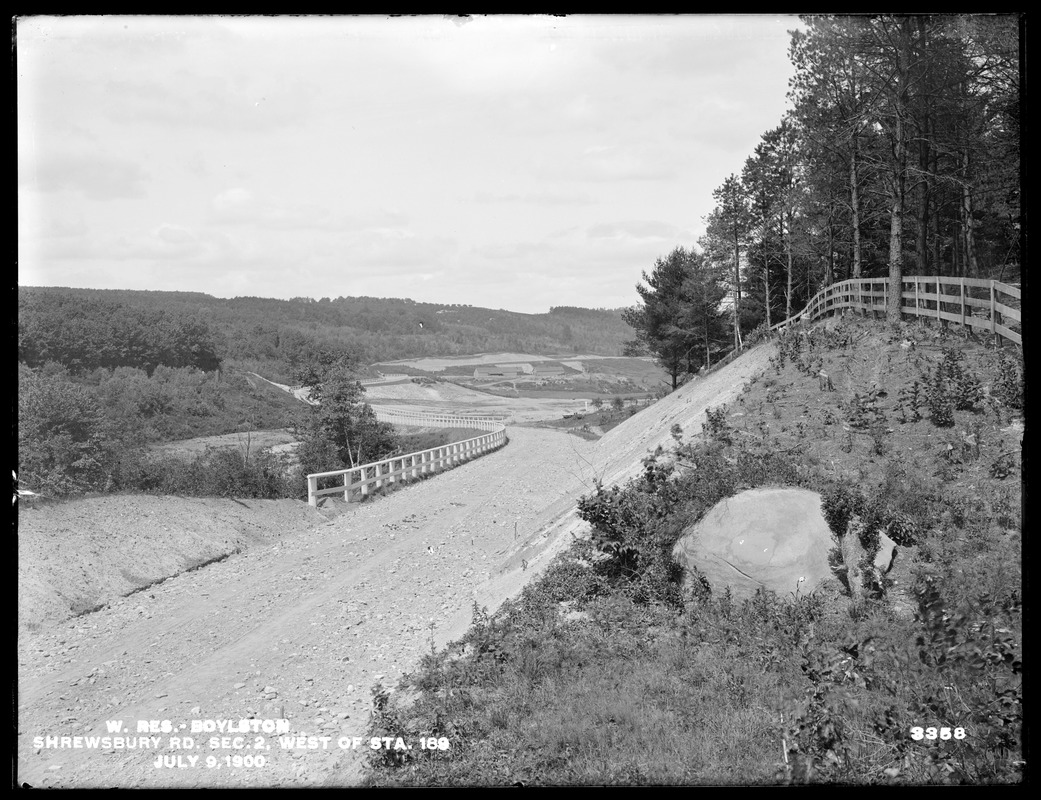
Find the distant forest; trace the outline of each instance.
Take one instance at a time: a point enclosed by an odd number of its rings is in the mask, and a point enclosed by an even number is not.
[[[102,491],[264,497],[299,497],[305,492],[303,474],[347,467],[349,459],[374,460],[408,445],[406,441],[375,419],[356,380],[375,362],[416,356],[452,355],[503,350],[539,353],[619,354],[628,328],[617,311],[557,307],[546,314],[532,315],[455,305],[422,304],[400,299],[357,298],[276,300],[250,297],[225,300],[197,293],[21,287],[18,292],[18,428],[20,485],[50,497]],[[206,452],[190,461],[149,452],[159,442],[229,433],[244,433],[240,450]],[[248,433],[288,426],[300,437],[299,464],[291,469],[275,453],[250,451]],[[292,385],[340,386],[333,401],[312,408],[249,374]]]
[[[529,352],[537,354],[579,352],[618,356],[631,332],[617,310],[556,307],[544,314],[529,314],[452,304],[419,303],[406,299],[351,297],[282,300],[251,297],[220,299],[201,293],[20,287],[18,294],[19,360],[32,368],[53,360],[75,373],[124,366],[143,369],[150,374],[158,365],[212,370],[225,361],[252,367],[269,377],[288,377],[293,367],[318,349],[350,353],[355,363],[366,364],[411,357],[459,355],[495,351]]]

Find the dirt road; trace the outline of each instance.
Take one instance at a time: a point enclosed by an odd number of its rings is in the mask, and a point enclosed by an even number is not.
[[[357,507],[313,530],[182,575],[53,629],[22,635],[19,650],[19,779],[35,786],[86,787],[321,785],[340,756],[335,739],[363,735],[371,702],[370,687],[379,678],[389,685],[424,651],[460,636],[469,623],[472,601],[492,582],[520,586],[527,575],[509,559],[544,523],[555,507],[567,507],[583,489],[582,472],[591,444],[559,432],[517,428],[507,448],[403,491]],[[333,736],[330,749],[281,751],[276,736],[265,736],[265,749],[173,751],[164,733],[160,750],[33,748],[34,736],[105,736],[107,720],[122,720],[136,740],[137,720],[170,720],[189,736],[192,719],[280,718],[289,717],[293,735]],[[263,768],[202,767],[206,756],[265,755]],[[196,767],[156,768],[159,755],[204,756]],[[196,733],[196,743],[207,746],[209,736]]]
[[[713,375],[684,388],[623,424],[598,442],[588,442],[556,430],[511,427],[508,447],[387,497],[354,507],[316,528],[247,551],[124,598],[95,613],[19,637],[18,780],[39,787],[236,787],[345,785],[359,778],[368,741],[354,742],[365,734],[374,682],[390,685],[428,650],[460,636],[469,625],[473,602],[494,608],[546,564],[577,526],[575,499],[592,489],[594,475],[612,482],[638,471],[640,456],[659,442],[668,442],[673,423],[695,432],[706,406],[730,401],[749,377],[765,368],[771,350],[762,347]],[[192,721],[272,720],[287,717],[294,747],[283,749],[278,735],[264,731],[192,732]],[[192,736],[196,749],[173,750],[172,737]],[[156,732],[138,732],[139,721],[157,721]],[[108,731],[119,720],[124,733]],[[112,737],[97,742],[75,737]],[[124,736],[139,747],[127,749]]]

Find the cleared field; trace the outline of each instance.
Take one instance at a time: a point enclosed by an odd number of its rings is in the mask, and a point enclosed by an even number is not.
[[[638,358],[612,358],[608,359],[590,359],[576,363],[580,364],[583,371],[590,377],[604,377],[611,381],[620,378],[627,378],[639,384],[647,386],[656,386],[662,382],[671,382],[668,376],[652,359]],[[575,367],[573,362],[563,362],[569,366]]]
[[[644,364],[647,368],[662,371],[653,364],[653,359],[622,356],[607,356],[591,354],[571,354],[539,355],[520,353],[486,353],[447,357],[430,357],[389,362],[381,362],[371,366],[382,371],[392,372],[399,368],[412,368],[434,373],[469,366],[478,366],[490,364],[514,364],[534,362],[552,362],[565,365],[576,370],[583,371],[583,365],[588,371],[588,362],[604,362],[605,368],[597,371],[609,371],[606,365],[612,363],[636,362]],[[621,366],[621,373],[626,371],[632,367]]]
[[[556,360],[553,356],[544,356],[520,353],[491,353],[449,357],[433,357],[387,362],[381,362],[372,366],[379,368],[404,367],[410,367],[430,372],[439,372],[451,367],[471,365],[518,363],[523,362]]]
[[[273,448],[277,453],[296,443],[296,437],[287,430],[278,430],[266,430],[203,437],[164,443],[150,448],[150,452],[167,456],[192,457],[199,455],[212,448],[234,448],[243,449],[247,447],[254,452],[264,448]]]

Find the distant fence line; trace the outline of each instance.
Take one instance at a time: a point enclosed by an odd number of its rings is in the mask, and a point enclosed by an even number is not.
[[[495,430],[505,425],[506,417],[499,417],[468,415],[461,415],[437,412],[392,410],[373,407],[376,417],[381,421],[393,424],[434,427],[457,427],[472,428],[480,430]]]
[[[1021,302],[1021,292],[1018,286],[991,280],[940,276],[902,276],[902,314],[964,325],[1022,345],[1021,332],[1010,329],[1009,324],[1021,326],[1021,310],[1009,304]],[[804,308],[791,317],[769,327],[768,333],[777,333],[794,324],[818,320],[829,313],[849,308],[867,313],[885,313],[888,296],[888,276],[874,278],[848,279],[826,287],[812,297]],[[760,338],[748,344],[743,344],[709,367],[701,376],[714,372],[739,357],[747,348],[758,343]]]
[[[434,427],[457,427],[488,431],[482,435],[470,439],[345,469],[307,475],[309,505],[316,508],[319,496],[342,494],[345,501],[360,500],[381,487],[447,469],[493,451],[509,443],[504,420],[490,417],[464,416],[424,412],[409,412],[374,409],[377,419],[394,424],[415,425]],[[319,479],[342,478],[341,485],[319,489]]]
[[[902,280],[901,311],[904,315],[955,323],[1022,345],[1021,331],[1014,330],[1012,326],[1021,327],[1020,287],[991,280],[943,276],[904,276]],[[889,297],[888,277],[845,280],[827,287],[816,294],[799,314],[772,327],[778,330],[798,321],[813,321],[829,313],[848,308],[869,313],[885,313]]]
[[[403,380],[410,377],[406,374],[382,374],[378,377],[370,378],[362,378],[358,381],[361,385],[365,386]]]

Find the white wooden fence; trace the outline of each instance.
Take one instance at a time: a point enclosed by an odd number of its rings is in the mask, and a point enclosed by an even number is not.
[[[901,314],[959,324],[1021,345],[1021,290],[1016,286],[989,280],[941,276],[903,276]],[[869,313],[885,313],[889,291],[887,277],[846,280],[829,286],[811,298],[804,310],[792,318],[772,327],[780,329],[798,321],[812,321],[832,312],[848,308]]]
[[[460,415],[445,413],[374,408],[377,419],[393,424],[433,427],[459,427],[472,428],[480,430],[496,430],[506,425],[506,418],[474,415]]]
[[[360,500],[381,487],[443,470],[493,451],[509,443],[503,421],[488,417],[468,417],[434,413],[393,411],[374,409],[379,420],[396,424],[471,428],[488,432],[473,438],[409,454],[394,456],[384,460],[350,468],[308,475],[308,504],[317,506],[318,497],[342,493],[345,501]],[[342,478],[342,484],[322,489],[318,487],[319,479]]]
[[[380,373],[379,377],[371,378],[365,378],[359,379],[359,383],[364,386],[373,385],[404,380],[410,377],[406,374],[384,374]]]

